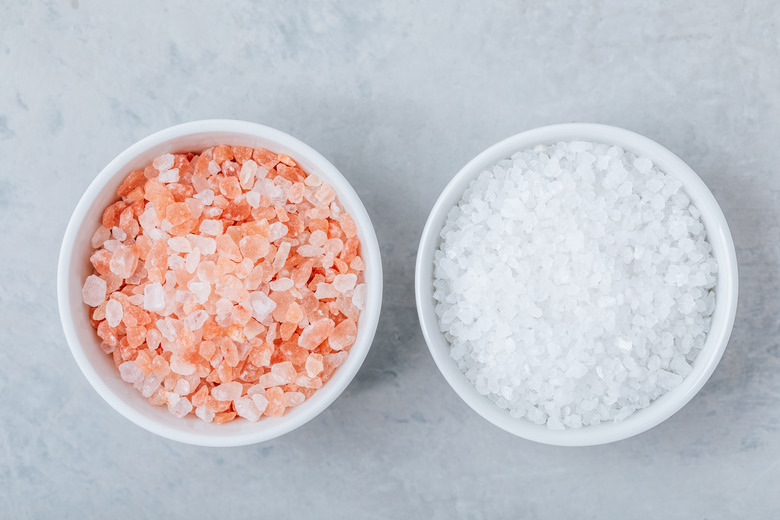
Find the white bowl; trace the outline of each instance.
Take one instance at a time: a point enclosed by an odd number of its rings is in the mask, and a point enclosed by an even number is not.
[[[702,387],[713,372],[723,354],[731,332],[736,312],[738,285],[737,265],[733,241],[724,216],[715,199],[702,180],[676,155],[648,138],[620,128],[595,124],[562,124],[537,128],[515,135],[496,144],[481,153],[460,170],[446,187],[436,202],[424,228],[417,256],[415,288],[418,313],[424,336],[435,362],[447,381],[462,399],[480,415],[500,428],[523,438],[552,445],[579,446],[603,444],[627,438],[650,429],[668,418],[684,406]],[[693,364],[693,371],[679,386],[621,422],[604,423],[579,429],[552,430],[523,418],[515,419],[487,398],[479,394],[451,357],[449,345],[439,328],[433,296],[433,256],[440,243],[440,233],[449,210],[458,203],[468,185],[480,172],[519,151],[541,144],[549,144],[569,140],[581,140],[616,145],[628,151],[648,157],[663,171],[678,178],[701,213],[707,236],[719,266],[718,283],[716,287],[716,305],[712,318],[712,325],[704,346]]]
[[[90,185],[76,207],[65,232],[60,253],[58,269],[58,298],[60,315],[66,338],[76,362],[92,386],[114,409],[134,423],[161,436],[185,443],[207,446],[234,446],[251,444],[275,438],[302,425],[316,416],[334,401],[354,377],[363,362],[372,343],[380,312],[382,289],[382,268],[377,238],[366,210],[350,184],[330,162],[309,146],[283,132],[254,123],[231,120],[206,120],[187,123],[165,129],[137,142],[121,153],[105,167]],[[290,410],[281,418],[263,418],[256,423],[241,419],[224,424],[208,424],[191,415],[181,419],[174,417],[165,407],[153,406],[130,385],[121,380],[111,357],[101,352],[99,339],[89,320],[89,310],[81,298],[81,286],[92,270],[89,260],[91,236],[99,225],[102,213],[106,206],[117,199],[116,189],[129,172],[149,164],[155,157],[168,152],[198,151],[219,144],[266,148],[292,157],[308,172],[319,176],[334,188],[340,201],[355,221],[366,267],[367,297],[365,307],[359,318],[357,338],[346,361],[325,385],[302,404]]]

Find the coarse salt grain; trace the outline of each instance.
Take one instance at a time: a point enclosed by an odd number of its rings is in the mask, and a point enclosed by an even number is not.
[[[604,422],[624,420],[682,382],[703,345],[711,323],[717,268],[698,211],[686,196],[679,181],[654,167],[650,160],[610,146],[579,141],[538,147],[517,153],[478,175],[449,213],[441,233],[442,241],[434,257],[434,296],[439,326],[451,346],[451,355],[477,390],[513,415],[553,429],[579,428]]]

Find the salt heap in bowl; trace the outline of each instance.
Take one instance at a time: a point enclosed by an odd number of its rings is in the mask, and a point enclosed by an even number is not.
[[[679,385],[692,370],[692,363],[704,344],[714,308],[718,266],[698,211],[676,178],[656,168],[649,159],[610,145],[578,141],[539,146],[517,153],[480,173],[448,214],[434,258],[434,297],[439,326],[451,348],[451,356],[478,391],[514,416],[555,429],[577,428],[625,419]]]

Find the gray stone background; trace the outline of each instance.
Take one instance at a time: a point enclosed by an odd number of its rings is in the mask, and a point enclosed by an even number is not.
[[[203,517],[394,518],[777,518],[780,513],[780,318],[780,26],[780,3],[773,0],[605,1],[417,1],[229,2],[133,0],[7,1],[0,3],[0,476],[0,516],[7,518],[196,518]],[[261,122],[300,137],[330,159],[355,186],[375,222],[385,265],[385,297],[377,337],[361,372],[336,403],[309,424],[275,441],[240,449],[205,449],[163,440],[129,423],[100,399],[77,369],[61,332],[55,295],[56,261],[62,233],[80,195],[100,169],[129,144],[168,125],[212,116]],[[697,171],[720,201],[736,242],[740,271],[740,302],[732,340],[713,378],[681,412],[646,434],[608,446],[570,449],[538,445],[506,434],[475,415],[447,385],[432,362],[419,329],[413,294],[413,267],[419,234],[438,193],[461,166],[488,145],[520,131],[555,122],[601,122],[635,130],[672,149]]]

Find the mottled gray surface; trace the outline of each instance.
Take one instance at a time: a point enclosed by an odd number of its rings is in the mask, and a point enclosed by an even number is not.
[[[166,2],[167,8],[154,1],[5,1],[0,8],[0,269],[0,516],[10,518],[192,518],[216,515],[333,518],[387,517],[424,518],[570,517],[575,518],[777,518],[780,513],[780,275],[780,5],[773,0],[656,2],[582,1],[372,2]],[[176,122],[213,117],[239,118],[271,125],[299,137],[329,158],[355,186],[374,220],[384,256],[385,300],[376,341],[358,377],[334,405],[301,429],[263,445],[221,450],[186,446],[155,437],[120,417],[90,388],[71,357],[61,331],[55,297],[55,271],[59,243],[69,215],[89,182],[112,157],[137,139]],[[505,136],[543,124],[572,121],[609,123],[645,134],[682,156],[711,187],[732,227],[740,266],[740,303],[732,340],[718,369],[699,395],[676,416],[646,434],[608,446],[580,449],[548,447],[512,437],[479,418],[449,389],[430,358],[419,330],[413,296],[413,265],[418,238],[430,207],[451,176],[475,154]]]

